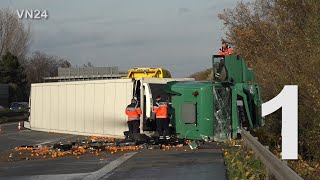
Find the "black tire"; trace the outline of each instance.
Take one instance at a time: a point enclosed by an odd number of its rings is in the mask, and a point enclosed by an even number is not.
[[[149,141],[149,137],[144,134],[136,133],[134,134],[132,134],[128,135],[128,139],[132,140],[133,141],[141,143],[145,143]]]
[[[130,132],[129,134],[129,131],[124,131],[124,135],[126,140],[128,140],[129,136]]]
[[[244,106],[238,106],[238,110],[239,124],[240,127],[245,129],[248,130],[249,130],[250,125],[249,122],[246,117],[247,117],[246,114]]]
[[[143,130],[146,131],[155,131],[156,129],[156,121],[155,120],[147,119],[143,122]]]
[[[237,139],[240,140],[241,138],[241,133],[237,133]]]

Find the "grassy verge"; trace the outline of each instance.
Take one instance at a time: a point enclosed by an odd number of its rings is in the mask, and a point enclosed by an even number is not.
[[[241,141],[236,141],[232,140],[227,142],[230,148],[223,149],[224,155],[224,159],[226,163],[227,169],[228,179],[232,180],[249,179],[265,179],[266,175],[265,167],[261,161],[255,158],[254,152],[251,150],[247,150],[243,145]],[[292,160],[288,161],[288,166],[303,178],[306,179],[320,179],[320,163],[317,161],[309,162],[302,159],[300,155],[298,160]],[[278,158],[281,158],[280,149],[276,149],[272,151]]]
[[[288,161],[288,164],[290,168],[291,168],[301,176],[302,178],[307,179],[320,179],[320,167],[319,162],[308,162],[301,159],[301,157],[300,156],[298,160],[296,160]]]
[[[289,160],[288,162],[288,166],[299,175],[304,179],[308,179],[313,180],[313,179],[318,180],[320,180],[320,164],[319,160],[307,161],[302,159],[301,155],[298,155],[298,159],[296,160]],[[281,158],[281,148],[279,147],[280,148],[275,148],[272,152],[279,158]]]
[[[233,180],[249,179],[252,180],[261,179],[265,179],[266,175],[265,167],[261,161],[255,158],[254,153],[252,150],[247,150],[242,146],[242,142],[240,141],[236,141],[232,140],[227,142],[230,148],[223,149],[224,157],[225,163],[226,161],[228,179]]]

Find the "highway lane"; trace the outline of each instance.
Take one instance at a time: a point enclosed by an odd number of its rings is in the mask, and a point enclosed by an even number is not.
[[[172,148],[165,150],[160,149],[148,150],[143,150],[124,156],[122,152],[113,155],[109,154],[105,154],[98,156],[91,154],[81,155],[79,159],[74,156],[69,156],[53,159],[41,159],[26,161],[8,162],[0,163],[0,179],[181,179],[185,180],[192,179],[227,179],[226,174],[226,169],[224,164],[222,152],[219,147],[212,143],[212,147],[209,143],[208,148],[192,150],[187,146],[177,150]],[[81,138],[86,138],[83,136],[79,136],[67,134],[60,134],[25,130],[17,131],[17,123],[1,124],[0,141],[0,153],[22,145],[31,145],[72,141]]]

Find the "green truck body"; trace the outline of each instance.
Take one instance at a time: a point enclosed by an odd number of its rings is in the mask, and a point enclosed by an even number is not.
[[[172,125],[176,135],[180,138],[195,140],[214,141],[223,141],[230,138],[236,138],[239,132],[240,126],[247,129],[263,125],[261,114],[261,97],[259,85],[253,82],[254,78],[253,70],[248,68],[245,62],[241,57],[232,55],[227,57],[213,56],[213,73],[222,73],[218,78],[216,77],[211,81],[172,82],[167,84],[166,90],[172,97]]]

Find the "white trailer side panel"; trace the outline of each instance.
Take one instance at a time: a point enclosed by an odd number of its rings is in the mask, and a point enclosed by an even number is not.
[[[110,101],[109,95],[112,96],[114,96],[116,92],[116,87],[112,84],[106,84],[105,87],[105,93],[106,95],[104,99],[105,105],[105,106],[110,108],[104,108],[104,123],[103,125],[104,129],[104,133],[108,132],[113,133],[115,133],[115,121],[112,120],[115,118],[115,109],[114,105],[115,103],[114,101]]]
[[[47,95],[50,96],[51,104],[51,118],[47,120],[48,119],[38,119],[39,122],[39,120],[44,121],[50,121],[49,125],[50,124],[51,125],[49,130],[58,130],[59,128],[59,86],[49,86],[50,88],[50,93],[49,91]],[[40,104],[41,102],[42,101],[35,98],[41,95],[42,97],[42,94],[40,94],[36,93],[34,98],[31,97],[31,102],[32,100],[32,99],[36,99],[35,104]],[[35,117],[36,115],[41,113],[41,109],[35,109],[34,113]],[[34,124],[35,129],[36,128],[40,128],[42,129],[44,127]],[[36,89],[40,89],[44,87],[38,86],[40,87],[35,87]],[[33,125],[32,121],[31,123],[31,127]],[[32,105],[30,108],[32,109]],[[29,115],[32,116],[32,114]]]
[[[30,109],[30,125],[32,130],[87,135],[118,136],[123,137],[123,132],[127,130],[127,117],[124,112],[125,108],[129,104],[132,97],[133,87],[133,83],[131,79],[116,79],[114,80],[78,81],[74,82],[42,83],[32,84],[31,88]]]
[[[49,119],[49,121],[43,121],[43,124],[42,125],[44,129],[50,129],[50,124],[51,114],[50,110],[51,112],[51,97],[50,95],[47,95],[43,96],[43,104],[46,104],[46,106],[43,106],[42,119]],[[43,86],[43,90],[42,95],[43,93],[44,92],[51,92],[51,88],[49,86],[45,86],[44,88]]]
[[[80,84],[81,85],[75,85],[76,93],[76,108],[75,112],[76,120],[75,124],[76,128],[76,132],[85,132],[85,124],[84,126],[85,118],[85,110],[84,106],[85,102],[85,93],[84,89],[85,89],[84,85]]]
[[[84,107],[85,115],[84,119],[85,119],[84,123],[84,127],[85,127],[84,131],[88,133],[93,134],[93,128],[94,112],[93,114],[94,108],[94,98],[95,94],[94,93],[95,85],[93,84],[86,84],[84,85],[85,89],[84,91],[85,97],[85,102]]]
[[[123,119],[127,119],[127,117],[125,114],[125,108],[128,104],[128,103],[121,100],[124,96],[125,97],[129,95],[132,94],[132,90],[130,91],[127,90],[126,85],[127,84],[116,84],[114,99],[115,98],[114,110],[115,112],[115,117],[120,117]],[[121,124],[123,123],[120,121],[115,121],[115,125],[114,125],[116,133],[117,132],[123,132],[128,129],[127,126],[122,126]],[[131,99],[133,96],[131,95]]]
[[[94,90],[94,106],[93,110],[94,116],[94,121],[93,126],[94,131],[93,133],[99,134],[103,134],[103,131],[104,111],[105,97],[104,99],[105,94],[105,90],[104,84],[96,84]]]
[[[65,131],[67,130],[66,126],[67,122],[67,105],[66,86],[68,85],[62,85],[64,86],[59,86],[58,95],[58,103],[59,101],[58,110],[58,128],[61,130]],[[43,107],[45,106],[43,103]],[[43,119],[42,122],[44,122]],[[44,94],[43,95],[44,97]]]
[[[76,131],[76,85],[67,85],[67,90],[66,94],[67,98],[67,102],[75,102],[73,103],[69,103],[69,106],[66,107],[67,113],[67,129],[70,131]]]

